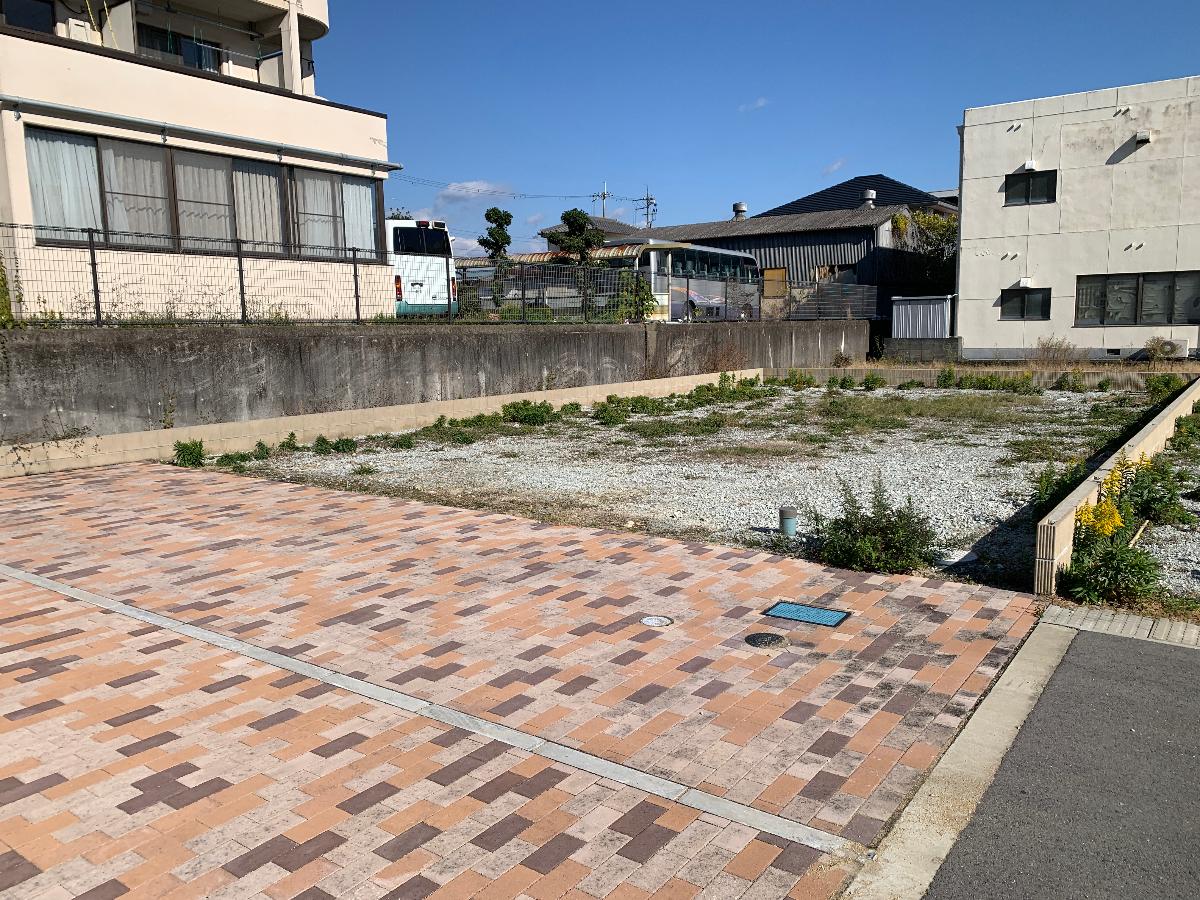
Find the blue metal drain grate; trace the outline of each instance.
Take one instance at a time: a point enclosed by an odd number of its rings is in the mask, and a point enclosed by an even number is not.
[[[765,611],[765,615],[807,623],[835,627],[840,624],[849,616],[848,612],[839,610],[788,602],[777,602]]]

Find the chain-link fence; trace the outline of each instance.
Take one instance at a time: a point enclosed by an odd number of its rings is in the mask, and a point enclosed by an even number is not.
[[[453,260],[438,256],[397,255],[370,249],[286,245],[212,238],[196,238],[0,224],[0,318],[47,324],[365,322],[585,322],[618,324],[652,319],[689,322],[874,318],[877,309],[874,287],[806,282],[771,288],[778,296],[764,298],[762,281],[653,274],[639,268],[511,263],[498,267],[485,260]]]

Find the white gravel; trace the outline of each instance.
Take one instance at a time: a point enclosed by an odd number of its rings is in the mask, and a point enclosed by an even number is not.
[[[840,478],[865,499],[877,472],[892,496],[909,497],[931,518],[946,549],[967,549],[976,538],[1010,518],[1027,500],[1032,463],[1001,465],[1010,439],[1046,434],[1045,424],[995,428],[981,435],[965,427],[951,440],[931,439],[927,430],[946,427],[932,420],[914,420],[910,428],[880,433],[872,439],[835,437],[816,456],[792,455],[732,459],[705,455],[706,448],[775,445],[795,452],[798,445],[784,437],[819,430],[814,423],[775,430],[728,428],[714,436],[683,438],[673,447],[652,447],[617,428],[590,427],[552,437],[529,435],[489,439],[467,446],[438,447],[421,441],[414,450],[319,456],[303,453],[277,458],[264,465],[277,475],[294,478],[346,479],[356,465],[370,464],[378,473],[362,477],[368,485],[415,488],[449,502],[478,493],[523,498],[553,498],[562,505],[592,508],[651,531],[705,533],[718,540],[752,540],[757,530],[775,527],[780,505],[797,505],[803,528],[814,512],[829,515],[840,510]],[[1045,394],[1046,421],[1095,401],[1097,395]],[[745,405],[726,408],[769,416],[771,409],[749,410]],[[804,392],[811,405],[821,397],[820,389]],[[939,391],[910,391],[905,396],[934,396]],[[789,391],[773,408],[781,409],[793,396]]]
[[[1141,546],[1151,551],[1163,566],[1163,581],[1166,587],[1174,593],[1189,596],[1200,596],[1200,525],[1182,527],[1160,526],[1152,528],[1143,539]],[[1200,518],[1200,502],[1183,498],[1183,505],[1191,512]]]

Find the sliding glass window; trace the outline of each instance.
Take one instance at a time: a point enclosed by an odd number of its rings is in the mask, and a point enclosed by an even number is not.
[[[87,241],[90,234],[99,244],[193,252],[232,253],[248,253],[339,259],[383,260],[379,253],[378,185],[374,180],[138,142],[114,140],[27,127],[26,144],[35,222],[40,240]]]
[[[1081,276],[1077,278],[1075,325],[1079,326],[1176,325],[1200,325],[1200,271]]]

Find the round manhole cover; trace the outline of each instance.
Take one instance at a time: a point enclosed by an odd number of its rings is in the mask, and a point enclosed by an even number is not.
[[[665,616],[652,615],[644,617],[640,620],[643,625],[650,627],[666,627],[671,625],[675,622],[672,618]]]
[[[747,644],[756,648],[782,648],[788,646],[788,640],[784,636],[774,633],[755,633],[750,635],[745,639]]]

